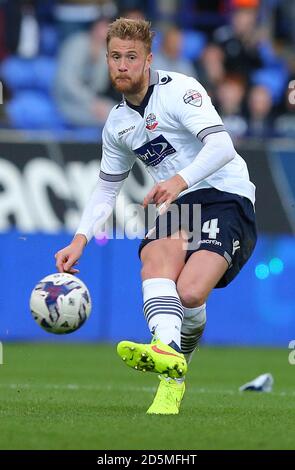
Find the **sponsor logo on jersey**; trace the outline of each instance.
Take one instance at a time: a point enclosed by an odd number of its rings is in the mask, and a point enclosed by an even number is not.
[[[135,129],[135,125],[131,126],[129,128],[123,129],[124,130],[118,132],[118,136],[119,138],[123,136],[125,134],[134,130]]]
[[[202,104],[202,96],[198,91],[190,89],[189,91],[188,89],[183,97],[184,102],[187,104],[194,105],[192,106],[200,107]]]
[[[169,155],[176,153],[176,151],[171,144],[167,141],[163,135],[161,135],[156,138],[136,149],[134,151],[138,158],[147,166],[155,166],[159,164],[163,159]]]
[[[151,113],[147,116],[146,121],[146,129],[153,131],[158,125],[158,123],[156,119],[156,115],[152,113]]]

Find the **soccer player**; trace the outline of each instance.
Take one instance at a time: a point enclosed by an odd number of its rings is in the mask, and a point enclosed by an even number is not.
[[[153,202],[159,209],[154,236],[148,234],[141,243],[139,251],[142,264],[142,282],[145,317],[153,337],[151,344],[142,344],[126,341],[119,343],[117,351],[127,365],[141,371],[151,371],[159,374],[160,383],[154,401],[146,413],[153,414],[178,414],[185,387],[184,380],[188,364],[204,330],[206,319],[206,301],[212,289],[226,286],[238,273],[250,256],[256,243],[256,234],[254,208],[255,186],[250,182],[246,164],[234,149],[231,139],[205,90],[197,80],[182,74],[151,69],[152,57],[151,48],[153,36],[148,21],[119,18],[110,25],[107,37],[107,61],[113,87],[123,94],[123,101],[111,111],[103,131],[103,151],[99,181],[83,213],[79,227],[71,244],[56,253],[56,265],[60,272],[77,273],[75,266],[98,223],[103,224],[112,211],[116,198],[136,159],[140,158],[156,182],[144,200],[144,207]],[[160,236],[159,223],[172,202],[179,207],[201,204],[201,239],[196,246],[189,245],[186,230],[180,225],[175,236],[167,217],[167,236]],[[99,206],[104,208],[103,214],[98,211]]]

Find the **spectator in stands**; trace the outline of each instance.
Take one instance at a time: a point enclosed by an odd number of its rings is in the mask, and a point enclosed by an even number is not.
[[[1,33],[0,54],[0,58],[1,58],[10,53],[18,55],[25,58],[31,58],[37,55],[39,50],[40,28],[38,21],[38,14],[37,9],[38,5],[38,1],[30,0],[3,0],[0,5],[0,29]]]
[[[71,35],[81,31],[88,31],[94,21],[96,21],[101,17],[112,17],[116,15],[117,9],[115,2],[112,0],[57,0],[54,9],[54,16],[58,26],[60,41],[64,41]]]
[[[230,10],[232,0],[216,0],[212,1],[204,0],[181,0],[183,1],[176,0],[178,4],[177,7],[176,19],[183,29],[195,29],[204,32],[210,36],[214,30],[222,25],[226,22],[228,14]],[[172,3],[171,1],[163,0],[163,4]]]
[[[40,47],[40,27],[38,13],[39,0],[0,0],[0,61],[3,61],[0,68],[1,80],[1,93],[5,106],[0,106],[0,119],[1,125],[7,126],[10,120],[7,111],[7,105],[14,96],[14,91],[6,77],[7,63],[14,58],[29,62],[29,59],[33,59],[38,55]],[[12,73],[15,77],[17,74]]]
[[[119,12],[118,16],[123,18],[132,19],[145,19],[145,15],[143,10],[138,6],[134,6],[133,8],[130,8],[119,10]]]
[[[162,41],[161,48],[159,52],[154,53],[153,64],[154,69],[164,70],[168,70],[185,74],[189,76],[196,77],[196,71],[191,61],[182,57],[181,55],[182,43],[182,33],[180,29],[175,26],[170,26],[165,33]]]
[[[224,53],[222,49],[217,45],[213,44],[208,44],[204,49],[202,54],[199,60],[196,64],[196,67],[198,79],[206,89],[211,98],[215,99],[214,98],[218,85],[222,82],[225,76],[224,57]]]
[[[217,90],[217,107],[227,130],[233,139],[236,139],[245,136],[247,132],[247,124],[243,110],[243,103],[246,92],[246,88],[245,81],[242,76],[236,75],[228,76],[219,84]]]
[[[295,22],[295,2],[288,0],[277,0],[273,14],[272,22],[273,22],[275,29],[274,33],[277,38],[285,41],[285,44],[295,48],[295,30],[294,26]]]
[[[105,41],[108,24],[108,22],[104,17],[95,22],[90,32],[82,32],[72,35],[62,46],[59,58],[55,87],[55,94],[59,108],[64,116],[70,124],[81,126],[99,126],[103,125],[111,109],[118,101],[118,97],[114,100],[109,92],[110,84],[106,61],[106,56]]]
[[[238,73],[249,78],[251,74],[254,70],[263,66],[263,62],[259,48],[259,44],[261,37],[260,30],[258,26],[258,12],[256,8],[252,7],[243,8],[239,7],[233,10],[231,24],[217,29],[214,35],[214,40],[223,48],[225,55],[225,67],[229,73]]]
[[[153,6],[149,0],[117,0],[116,5],[117,3],[118,9],[118,17],[121,17],[131,19],[145,19],[146,15],[150,16],[152,9],[153,11]]]
[[[247,102],[248,108],[248,130],[247,135],[252,137],[261,138],[271,137],[273,134],[273,111],[272,113],[273,104],[271,95],[267,87],[261,85],[257,85],[252,87],[249,93]]]
[[[274,123],[274,127],[276,135],[283,137],[295,138],[295,76],[289,83],[286,93],[285,98],[285,102],[280,110],[280,114],[277,118]]]

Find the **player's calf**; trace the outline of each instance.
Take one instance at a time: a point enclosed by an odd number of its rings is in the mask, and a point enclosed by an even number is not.
[[[194,352],[197,348],[200,340],[204,331],[206,323],[206,304],[202,305],[202,306],[194,308],[184,308],[184,316],[181,329],[181,349],[188,363],[191,361]]]

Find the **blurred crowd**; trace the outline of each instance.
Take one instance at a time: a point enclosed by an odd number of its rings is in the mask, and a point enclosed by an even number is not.
[[[108,25],[115,17],[144,18],[151,21],[156,34],[154,45],[154,68],[184,73],[198,79],[207,90],[224,121],[226,127],[234,139],[246,137],[264,138],[271,137],[295,137],[295,1],[285,0],[157,0],[0,0],[0,77],[3,87],[3,103],[0,107],[0,127],[5,128],[49,130],[61,134],[68,131],[74,131],[76,135],[87,137],[101,129],[111,108],[121,99],[111,88],[105,59],[105,39]]]

